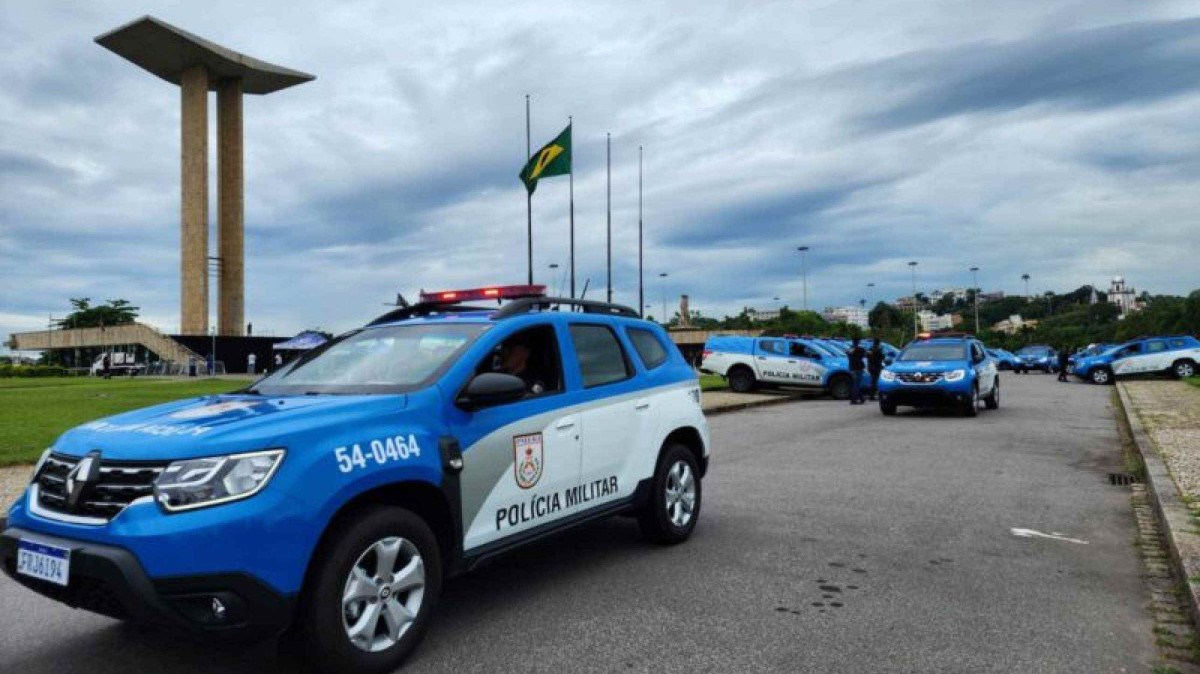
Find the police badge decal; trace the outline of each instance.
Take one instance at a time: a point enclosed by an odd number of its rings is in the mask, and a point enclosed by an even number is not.
[[[543,439],[542,432],[513,436],[514,464],[515,481],[521,489],[529,489],[536,485],[542,475],[544,462],[543,455]]]

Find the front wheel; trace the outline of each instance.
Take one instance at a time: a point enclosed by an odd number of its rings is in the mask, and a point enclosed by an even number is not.
[[[880,403],[880,409],[882,414],[886,416],[894,416],[897,412],[897,405],[893,402],[881,398]]]
[[[341,524],[345,527],[324,547],[298,611],[295,640],[309,662],[318,671],[384,674],[399,667],[422,638],[438,600],[442,579],[440,553],[434,534],[420,516],[399,507],[377,507]]]
[[[1112,373],[1108,368],[1102,367],[1097,367],[1091,372],[1090,377],[1091,381],[1095,384],[1102,385],[1106,385],[1112,383]]]
[[[991,392],[984,400],[986,408],[990,410],[998,409],[1000,405],[1000,381],[997,379]]]
[[[1179,379],[1183,379],[1194,376],[1196,373],[1196,366],[1192,361],[1186,360],[1180,360],[1173,364],[1172,369],[1172,374]]]
[[[971,387],[972,389],[970,397],[968,401],[964,403],[963,412],[964,416],[969,417],[975,417],[978,415],[979,403],[980,398],[978,385],[977,384]]]
[[[654,541],[665,544],[677,544],[687,539],[695,528],[700,512],[702,497],[701,481],[696,457],[690,449],[680,444],[675,444],[668,447],[659,460],[652,483],[650,498],[638,515],[639,526],[646,537]]]

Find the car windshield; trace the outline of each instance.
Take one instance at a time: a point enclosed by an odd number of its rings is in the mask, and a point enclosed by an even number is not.
[[[965,352],[963,344],[930,344],[926,343],[913,345],[904,349],[898,358],[899,361],[909,362],[916,361],[955,361],[965,359]]]
[[[836,355],[846,355],[846,351],[840,347],[836,345],[829,342],[821,342],[820,344],[828,351]]]
[[[1018,353],[1018,355],[1029,355],[1038,356],[1047,355],[1050,351],[1049,347],[1041,346],[1031,346],[1022,348]]]
[[[485,329],[486,324],[449,324],[404,325],[365,329],[329,343],[316,351],[301,357],[250,387],[249,392],[268,395],[318,393],[394,393],[413,390],[422,386],[445,366]]]

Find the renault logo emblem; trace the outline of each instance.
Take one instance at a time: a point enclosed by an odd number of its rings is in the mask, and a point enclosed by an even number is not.
[[[100,450],[94,450],[86,455],[76,466],[69,471],[66,477],[66,486],[67,506],[69,510],[75,510],[82,501],[92,485],[98,481],[100,474]]]

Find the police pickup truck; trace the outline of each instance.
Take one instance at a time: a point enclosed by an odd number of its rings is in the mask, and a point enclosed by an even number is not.
[[[700,371],[725,377],[732,391],[742,393],[749,392],[762,385],[772,386],[782,385],[824,390],[837,399],[849,399],[852,381],[847,358],[813,340],[790,337],[755,337],[718,335],[709,338],[705,343]]]
[[[284,633],[285,643],[319,671],[392,672],[412,650],[430,624],[444,579],[518,546],[601,517],[632,514],[647,537],[662,543],[682,543],[695,528],[701,510],[701,481],[709,465],[709,433],[694,372],[661,327],[616,304],[545,297],[542,285],[433,292],[317,348],[238,393],[173,402],[84,424],[63,434],[37,463],[32,483],[11,510],[0,538],[0,566],[20,584],[71,606],[208,636]],[[462,304],[509,299],[505,305]]]
[[[1098,354],[1077,359],[1072,374],[1097,384],[1112,384],[1115,377],[1146,374],[1163,374],[1177,378],[1195,377],[1200,360],[1200,340],[1189,336],[1168,336],[1136,339]]]

